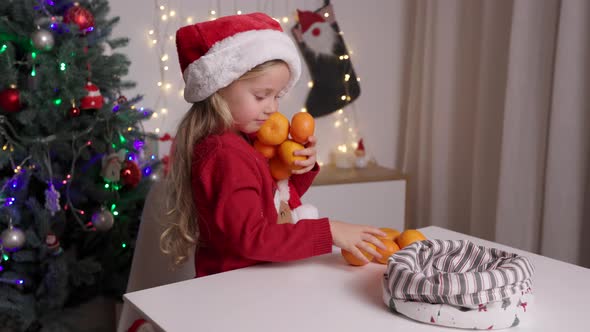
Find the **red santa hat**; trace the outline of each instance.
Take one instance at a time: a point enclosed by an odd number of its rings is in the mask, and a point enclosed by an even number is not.
[[[187,102],[196,102],[204,100],[221,88],[225,87],[256,66],[271,60],[283,60],[288,66],[290,70],[290,79],[283,93],[292,87],[299,78],[301,71],[301,65],[298,51],[291,39],[284,33],[279,23],[264,13],[252,13],[252,14],[228,16],[180,28],[176,34],[176,44],[181,69],[185,83],[184,97]]]
[[[325,22],[325,19],[320,15],[314,12],[308,11],[301,11],[297,10],[299,24],[301,25],[302,33],[306,33],[309,28],[315,23],[319,22],[321,23]]]

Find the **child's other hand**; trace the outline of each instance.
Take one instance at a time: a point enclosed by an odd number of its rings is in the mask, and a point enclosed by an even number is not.
[[[317,152],[315,147],[318,139],[314,136],[310,136],[307,143],[305,145],[305,149],[296,151],[295,150],[294,155],[299,156],[306,156],[308,159],[300,161],[295,161],[294,164],[303,168],[297,170],[293,170],[292,174],[303,174],[309,172],[315,166],[317,159]]]
[[[356,257],[364,262],[368,263],[367,259],[359,249],[361,249],[376,257],[381,258],[381,256],[377,251],[367,244],[367,242],[371,243],[380,248],[386,250],[385,245],[375,236],[384,236],[387,234],[375,227],[345,223],[340,221],[330,220],[330,229],[332,233],[333,243],[336,246],[350,252]]]

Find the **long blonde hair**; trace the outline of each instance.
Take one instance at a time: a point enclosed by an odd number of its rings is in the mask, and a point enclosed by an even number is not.
[[[181,265],[187,261],[193,248],[198,248],[199,230],[197,220],[197,215],[192,190],[191,172],[192,159],[194,147],[201,139],[213,134],[220,134],[230,129],[233,124],[233,120],[229,107],[218,91],[206,99],[194,104],[182,119],[178,127],[171,153],[171,167],[167,179],[168,193],[166,202],[168,219],[170,220],[160,238],[160,250],[171,257],[175,265]],[[285,62],[278,60],[272,60],[257,66],[241,76],[238,80],[248,79],[261,75],[263,71],[274,65]]]

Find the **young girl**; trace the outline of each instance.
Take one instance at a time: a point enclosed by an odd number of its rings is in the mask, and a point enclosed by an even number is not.
[[[301,220],[295,224],[277,224],[278,216],[274,201],[277,185],[270,174],[267,160],[253,148],[251,138],[270,115],[278,110],[278,99],[291,88],[299,78],[301,68],[297,49],[275,20],[264,14],[255,14],[229,16],[181,28],[177,31],[176,40],[180,64],[186,85],[184,92],[185,99],[193,104],[179,125],[173,147],[169,180],[172,197],[172,212],[177,216],[161,236],[161,250],[172,256],[177,264],[184,263],[195,247],[195,265],[197,277],[228,271],[263,262],[291,261],[332,252],[332,244],[349,251],[362,260],[367,260],[359,249],[381,257],[367,242],[384,249],[383,244],[374,236],[385,235],[378,228],[351,224],[326,218]],[[298,155],[307,156],[307,160],[297,162],[302,168],[294,172],[289,180],[300,196],[308,189],[319,170],[316,160],[316,139],[312,136]]]

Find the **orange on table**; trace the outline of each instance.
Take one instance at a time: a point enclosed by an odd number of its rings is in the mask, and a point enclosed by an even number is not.
[[[369,264],[363,261],[362,261],[355,256],[350,252],[346,250],[342,249],[341,250],[341,254],[347,263],[354,266],[362,266],[367,264]],[[373,255],[361,249],[359,249],[366,258],[370,261],[373,259]],[[366,243],[374,249],[376,249],[376,246],[371,243],[365,242]]]
[[[269,117],[261,126],[257,133],[257,137],[260,142],[267,145],[278,145],[285,141],[288,137],[289,133],[289,120],[282,114],[278,112],[273,112]]]
[[[393,254],[399,250],[400,250],[399,246],[393,240],[389,239],[381,239],[382,243],[386,246],[386,250],[380,249],[378,246],[375,250],[383,256],[381,258],[375,257],[376,261],[382,264],[387,264],[388,258]]]
[[[254,140],[253,147],[262,154],[265,158],[269,159],[273,158],[276,154],[277,148],[277,146],[269,145],[263,143],[258,140]]]
[[[386,235],[384,236],[378,236],[379,239],[389,239],[393,241],[395,241],[395,240],[400,233],[398,230],[391,228],[378,228],[382,231],[386,233]]]
[[[306,112],[298,112],[292,117],[290,131],[291,138],[296,142],[303,144],[303,143],[307,142],[308,138],[314,134],[315,126],[315,122],[313,116]]]
[[[272,177],[277,181],[283,180],[289,178],[291,174],[291,170],[289,166],[284,163],[283,162],[278,156],[276,156],[269,160],[269,166],[270,172]]]
[[[295,142],[291,140],[287,140],[279,145],[278,150],[278,155],[282,161],[292,169],[298,169],[303,168],[293,164],[297,160],[305,160],[308,158],[305,156],[295,156],[293,153],[296,151],[301,150],[305,148],[302,144]]]
[[[396,239],[396,242],[401,249],[417,241],[427,240],[426,239],[426,237],[419,231],[415,229],[406,229],[408,230],[404,230]]]

